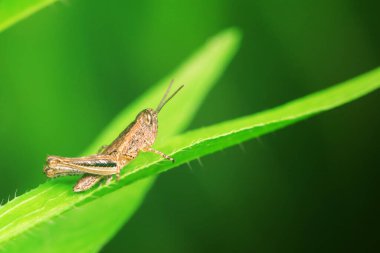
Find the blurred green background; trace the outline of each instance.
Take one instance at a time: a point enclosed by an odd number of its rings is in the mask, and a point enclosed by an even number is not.
[[[234,1],[230,0],[184,1],[143,1],[139,2],[70,0],[52,5],[0,34],[0,140],[1,166],[0,197],[5,202],[15,194],[19,195],[45,181],[42,168],[46,154],[77,156],[122,108],[177,66],[209,37],[229,26],[240,27],[244,35],[241,50],[208,98],[190,128],[200,127],[267,109],[357,75],[380,65],[379,1],[364,0],[306,1],[297,0],[283,1]],[[379,247],[379,189],[380,93],[376,92],[356,102],[278,132],[207,157],[202,160],[161,175],[139,211],[105,247],[104,252],[249,252],[319,252],[376,251]]]

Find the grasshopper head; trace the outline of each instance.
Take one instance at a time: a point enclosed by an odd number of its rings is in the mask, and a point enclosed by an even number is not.
[[[142,132],[138,133],[140,139],[144,141],[142,142],[151,146],[154,142],[157,134],[158,126],[157,112],[155,110],[151,109],[146,109],[142,111],[137,115],[135,122],[139,125]]]
[[[158,115],[156,111],[153,109],[146,109],[142,111],[137,115],[136,120],[143,126],[148,127],[152,127],[157,126],[158,122],[157,115]]]
[[[183,85],[178,88],[173,94],[168,97],[169,92],[172,85],[173,81],[172,81],[166,91],[159,104],[156,109],[149,108],[142,111],[137,115],[135,122],[140,127],[141,131],[138,132],[139,138],[143,140],[144,145],[152,146],[154,142],[156,137],[158,127],[158,115],[161,110],[167,102],[177,94],[179,90],[183,88]]]

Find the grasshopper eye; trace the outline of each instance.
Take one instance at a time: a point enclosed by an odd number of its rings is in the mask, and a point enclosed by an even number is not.
[[[152,124],[152,118],[151,114],[147,113],[149,114],[146,114],[145,121],[146,119],[146,123],[151,124]]]

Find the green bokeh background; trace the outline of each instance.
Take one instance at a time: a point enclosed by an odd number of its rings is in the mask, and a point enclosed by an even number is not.
[[[208,0],[204,1],[107,1],[69,0],[49,7],[0,34],[0,149],[1,157],[0,198],[5,200],[28,190],[45,181],[42,168],[46,154],[77,156],[122,108],[177,66],[208,38],[227,27],[238,26],[244,34],[241,50],[208,98],[190,128],[201,127],[266,109],[350,78],[380,65],[379,1],[334,0],[310,1],[295,0],[283,1]],[[251,252],[323,252],[374,251],[379,248],[380,227],[379,208],[380,93],[376,92],[365,98],[307,121],[205,158],[161,175],[139,211],[105,247],[104,252]]]

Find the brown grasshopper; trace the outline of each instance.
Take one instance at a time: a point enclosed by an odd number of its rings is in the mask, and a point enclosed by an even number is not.
[[[100,181],[106,177],[108,183],[115,174],[118,180],[120,177],[120,170],[132,160],[136,158],[140,151],[147,152],[152,152],[157,154],[168,160],[174,162],[173,158],[151,147],[156,138],[158,127],[158,114],[167,102],[175,96],[183,87],[183,85],[178,88],[171,96],[167,98],[173,82],[172,80],[159,104],[156,109],[145,109],[138,114],[135,119],[110,145],[102,147],[98,154],[75,158],[71,158],[55,156],[48,156],[44,170],[47,177],[52,178],[71,175],[84,175],[73,188],[74,192],[80,192],[88,190]]]

